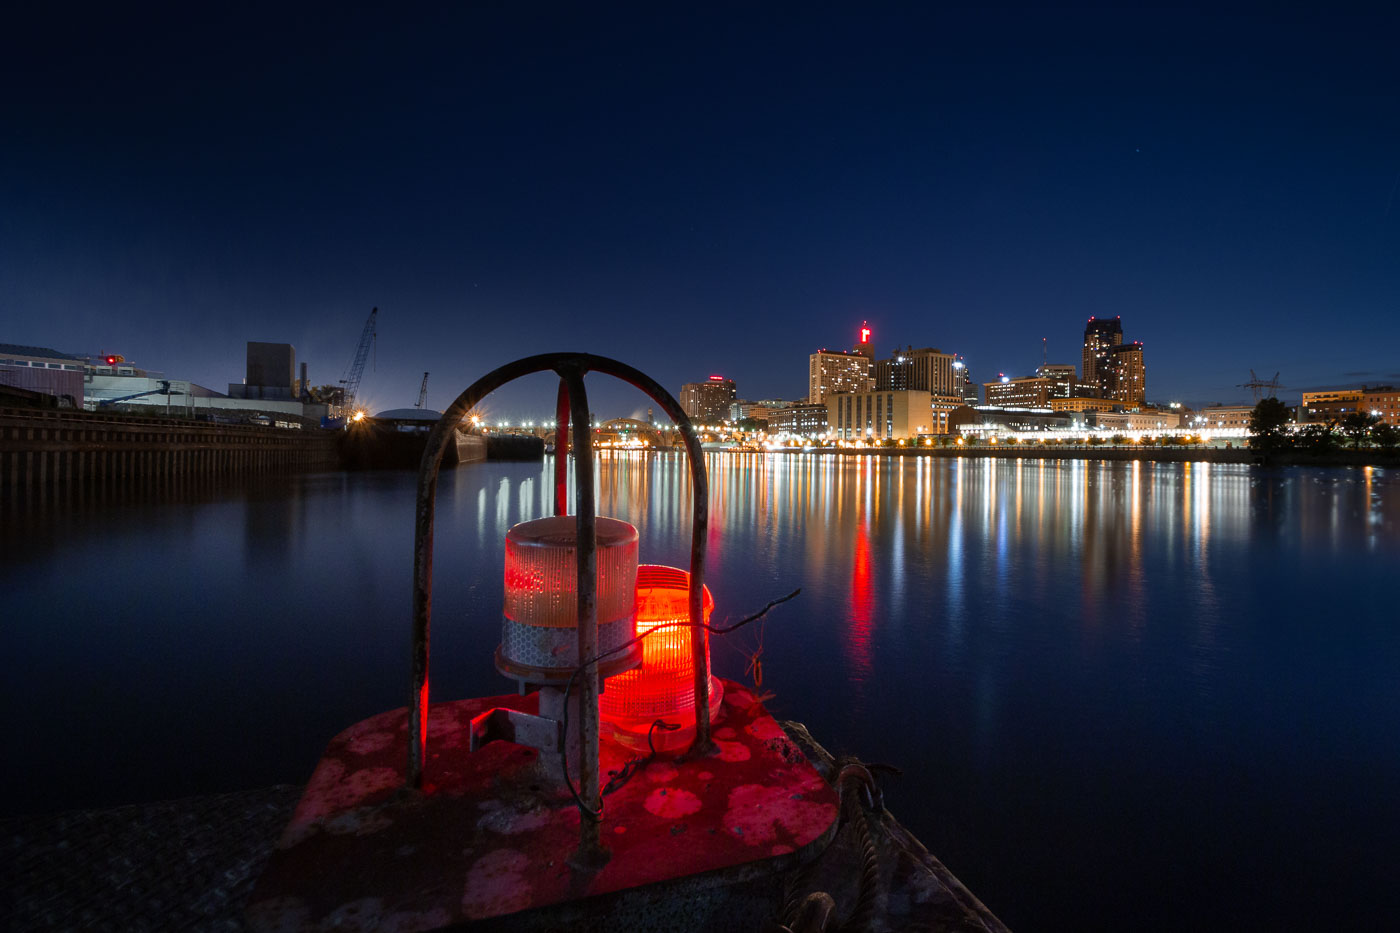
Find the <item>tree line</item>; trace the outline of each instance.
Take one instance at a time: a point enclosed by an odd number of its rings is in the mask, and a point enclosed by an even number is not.
[[[1271,397],[1261,400],[1251,412],[1248,429],[1251,448],[1267,454],[1288,450],[1317,454],[1324,454],[1349,448],[1355,450],[1370,446],[1391,452],[1400,446],[1400,428],[1383,422],[1379,416],[1363,411],[1356,411],[1342,418],[1306,424],[1293,431],[1290,410],[1280,400]]]

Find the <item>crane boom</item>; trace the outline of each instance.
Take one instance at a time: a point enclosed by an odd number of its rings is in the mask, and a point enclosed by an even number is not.
[[[424,372],[422,381],[418,398],[414,407],[421,410],[424,406],[426,399],[429,372]]]
[[[342,407],[347,413],[353,410],[364,367],[372,345],[376,338],[376,321],[378,309],[373,307],[365,324],[353,359],[342,381],[344,387]]]

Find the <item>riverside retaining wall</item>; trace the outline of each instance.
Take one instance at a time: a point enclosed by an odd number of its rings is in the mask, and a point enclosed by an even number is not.
[[[0,493],[15,495],[85,484],[122,484],[145,480],[170,480],[185,477],[235,476],[339,469],[334,433],[314,428],[293,429],[60,410],[0,409]]]

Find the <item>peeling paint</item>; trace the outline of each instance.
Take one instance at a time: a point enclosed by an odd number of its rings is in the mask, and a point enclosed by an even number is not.
[[[780,841],[780,835],[800,837],[810,832],[814,826],[829,825],[836,818],[836,807],[829,803],[816,803],[803,799],[774,794],[771,788],[756,784],[747,784],[730,791],[725,826],[751,846],[765,845]]]
[[[375,731],[359,735],[347,742],[347,747],[357,755],[368,755],[388,747],[394,741],[394,735],[386,731]]]
[[[776,739],[788,741],[786,736],[781,727],[775,720],[767,717],[753,721],[745,730],[748,734],[761,741]]]
[[[462,915],[468,918],[477,919],[515,912],[531,905],[530,886],[525,874],[530,867],[530,859],[522,852],[506,849],[488,853],[473,864],[467,876],[461,903]]]
[[[477,826],[504,835],[510,835],[532,831],[544,826],[554,818],[555,814],[541,807],[534,808],[521,812],[509,807],[497,807],[489,811],[477,821]]]
[[[715,742],[719,759],[728,762],[737,762],[749,760],[751,754],[748,748],[740,742],[717,740]]]
[[[755,871],[790,869],[825,844],[836,825],[837,795],[791,743],[779,738],[780,729],[744,689],[726,683],[714,754],[654,760],[605,798],[603,827],[612,855],[606,865],[590,874],[575,874],[566,857],[578,846],[580,815],[567,796],[540,776],[535,750],[497,741],[471,753],[460,741],[472,716],[493,705],[536,713],[536,695],[493,697],[434,704],[428,718],[433,757],[426,764],[422,792],[403,789],[407,742],[406,710],[391,711],[349,728],[331,742],[250,901],[249,924],[260,933],[332,928],[424,930],[703,875],[752,877]],[[600,743],[600,773],[619,772],[637,753],[606,736]]]
[[[672,788],[657,788],[648,795],[644,803],[645,809],[649,812],[664,819],[676,819],[697,812],[701,809],[701,802],[699,797],[689,791]]]
[[[323,826],[328,832],[338,835],[365,835],[387,829],[393,825],[393,821],[381,812],[366,808],[346,812],[324,821]]]

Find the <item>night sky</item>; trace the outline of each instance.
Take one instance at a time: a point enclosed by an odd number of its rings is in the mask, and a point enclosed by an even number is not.
[[[160,13],[39,3],[0,26],[5,84],[0,142],[0,341],[124,355],[135,364],[222,390],[242,377],[246,341],[292,342],[317,385],[341,378],[371,305],[381,307],[377,354],[361,390],[374,409],[412,405],[425,369],[433,408],[497,365],[530,353],[581,348],[633,363],[672,389],[717,372],[736,379],[741,398],[801,397],[810,351],[850,345],[862,318],[870,321],[881,356],[906,343],[963,353],[977,381],[1032,373],[1047,337],[1050,362],[1075,362],[1087,317],[1121,315],[1126,338],[1145,342],[1150,400],[1245,401],[1249,369],[1298,389],[1400,378],[1400,6],[1377,3],[1363,13],[966,9],[850,4],[838,6],[447,4],[432,12],[193,3]],[[537,417],[549,410],[553,385],[542,379],[492,402],[498,417]],[[594,411],[606,417],[646,407],[641,396],[594,376]]]

